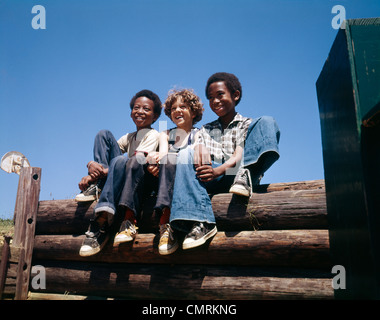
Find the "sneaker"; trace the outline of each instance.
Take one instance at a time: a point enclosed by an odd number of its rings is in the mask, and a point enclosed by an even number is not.
[[[164,224],[160,225],[160,239],[158,247],[160,255],[167,255],[173,253],[177,250],[178,246],[178,243],[174,236],[174,232],[169,223]]]
[[[116,245],[122,243],[129,242],[134,240],[137,234],[137,229],[139,228],[135,226],[131,221],[127,220],[126,220],[122,222],[122,223],[118,233],[116,235],[114,239],[114,245]]]
[[[190,249],[204,244],[208,239],[212,237],[217,233],[217,229],[215,224],[210,224],[206,223],[196,222],[193,227],[191,231],[186,236],[183,243],[183,249]]]
[[[231,193],[242,196],[249,197],[250,197],[252,192],[251,187],[252,189],[252,184],[249,170],[247,169],[240,169],[236,176],[232,185],[229,191]]]
[[[86,236],[85,240],[84,240],[79,252],[80,256],[85,257],[94,255],[101,251],[109,239],[108,228],[109,225],[107,221],[100,226],[98,220],[99,216],[95,220],[91,221],[89,229],[85,234]]]
[[[96,184],[92,184],[84,191],[83,191],[75,197],[75,201],[80,202],[85,202],[98,200],[101,192],[101,190]]]

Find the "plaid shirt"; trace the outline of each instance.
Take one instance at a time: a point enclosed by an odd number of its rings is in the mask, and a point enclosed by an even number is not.
[[[244,117],[237,113],[235,116],[224,131],[221,124],[218,119],[210,123],[206,124],[200,129],[197,143],[205,145],[210,152],[212,161],[219,163],[223,163],[231,157],[235,151],[237,146],[244,148],[244,144],[248,128],[252,121],[251,118]]]

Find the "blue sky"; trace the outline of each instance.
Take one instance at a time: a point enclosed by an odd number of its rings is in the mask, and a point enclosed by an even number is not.
[[[380,0],[349,0],[343,1],[321,0],[126,0],[75,0],[1,0],[0,8],[0,157],[9,151],[21,151],[33,166],[42,168],[40,200],[73,198],[79,190],[77,184],[86,173],[86,163],[91,160],[94,136],[101,129],[110,129],[117,138],[136,129],[130,119],[129,100],[140,89],[152,89],[164,101],[169,90],[175,86],[193,88],[205,104],[205,113],[200,125],[215,119],[204,93],[207,78],[214,72],[225,71],[237,74],[243,86],[243,98],[237,109],[242,115],[252,117],[271,115],[276,119],[281,129],[280,158],[266,174],[262,183],[287,182],[324,178],[319,116],[315,84],[337,33],[331,23],[336,14],[332,13],[332,8],[337,5],[344,6],[347,19],[380,16]],[[18,180],[18,175],[0,171],[0,218],[9,218],[13,216]],[[36,15],[31,12],[34,5],[43,5],[46,11],[46,29],[33,29],[31,22]],[[163,114],[159,120],[167,120],[171,128],[170,120]],[[158,129],[158,122],[153,126]]]

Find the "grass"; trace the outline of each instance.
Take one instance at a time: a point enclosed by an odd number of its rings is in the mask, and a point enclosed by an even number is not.
[[[8,236],[13,237],[14,233],[14,225],[13,220],[9,219],[0,219],[0,245],[2,245],[4,240],[4,236]]]

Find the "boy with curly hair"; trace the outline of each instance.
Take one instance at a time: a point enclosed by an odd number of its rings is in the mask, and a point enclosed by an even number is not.
[[[164,111],[177,127],[160,132],[159,151],[158,159],[153,160],[153,163],[159,161],[159,169],[157,168],[159,179],[159,185],[155,209],[156,214],[160,217],[160,240],[158,248],[161,255],[166,255],[175,252],[178,247],[177,237],[175,232],[177,220],[175,206],[173,211],[171,210],[172,204],[172,197],[175,184],[176,167],[182,166],[181,161],[183,154],[188,152],[193,149],[199,129],[193,126],[202,119],[203,111],[203,104],[199,98],[192,89],[184,89],[180,90],[171,90],[164,104]],[[204,197],[208,199],[207,191],[202,184],[198,186],[197,192],[199,197]],[[211,203],[209,201],[208,213],[210,216],[208,220],[213,221],[214,217],[212,212]],[[197,221],[197,215],[185,217],[193,222]]]

